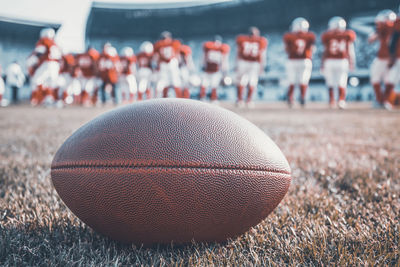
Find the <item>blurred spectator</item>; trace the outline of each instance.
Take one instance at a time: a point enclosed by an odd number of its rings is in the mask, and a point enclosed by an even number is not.
[[[7,102],[4,98],[3,100],[4,91],[5,93],[5,88],[4,81],[2,77],[2,68],[0,64],[0,106],[6,106],[7,104]]]
[[[19,98],[18,93],[20,89],[24,84],[25,80],[25,76],[20,65],[19,65],[17,61],[12,62],[7,68],[5,73],[6,81],[7,86],[10,88],[11,92],[11,103],[15,104],[19,102]]]

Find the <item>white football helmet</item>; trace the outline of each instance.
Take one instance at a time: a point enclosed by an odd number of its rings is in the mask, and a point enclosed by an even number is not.
[[[112,44],[108,42],[104,44],[103,48],[104,54],[111,56],[115,56],[117,55],[117,51],[116,48],[111,45]]]
[[[396,13],[389,9],[385,9],[385,10],[380,11],[376,17],[375,20],[376,23],[383,22],[393,22],[397,19]]]
[[[153,52],[153,44],[150,42],[148,41],[146,41],[142,43],[140,47],[140,51],[145,53],[148,54],[152,54]]]
[[[121,51],[121,55],[126,57],[130,57],[134,55],[134,50],[130,47],[124,47]]]
[[[249,34],[252,36],[260,36],[260,31],[257,27],[253,26],[252,25],[249,29]]]
[[[40,31],[40,38],[43,38],[54,39],[55,35],[55,30],[52,28],[45,28]]]
[[[334,17],[333,17],[329,20],[328,25],[329,30],[334,30],[345,31],[347,26],[347,24],[345,20],[342,17],[336,16]]]
[[[172,37],[172,36],[171,32],[167,31],[163,31],[160,35],[160,38],[163,39],[171,39]]]
[[[299,17],[295,19],[292,21],[291,27],[291,30],[294,32],[308,32],[309,28],[309,23],[306,19],[302,17]]]

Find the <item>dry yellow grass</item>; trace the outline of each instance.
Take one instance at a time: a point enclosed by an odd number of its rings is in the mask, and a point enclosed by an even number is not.
[[[362,105],[345,111],[329,110],[313,105],[305,110],[288,110],[279,104],[270,105],[266,104],[249,111],[236,111],[263,129],[280,147],[287,157],[293,172],[293,182],[287,195],[275,211],[259,225],[244,235],[223,244],[193,244],[182,247],[173,246],[145,249],[116,243],[95,233],[79,221],[63,204],[51,185],[50,168],[52,157],[65,138],[81,125],[106,110],[71,108],[64,110],[23,107],[0,109],[0,265],[89,265],[93,266],[110,265],[152,265],[156,266],[173,265],[232,265],[236,266],[267,265],[277,266],[288,265],[335,265],[339,266],[358,265],[385,265],[400,266],[400,112],[391,112],[371,110]]]

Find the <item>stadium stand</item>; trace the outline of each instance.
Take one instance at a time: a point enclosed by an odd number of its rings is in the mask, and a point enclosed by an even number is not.
[[[54,28],[55,30],[59,29],[61,25],[52,23],[45,22],[31,21],[19,19],[3,17],[0,17],[0,33],[1,37],[0,44],[0,62],[3,67],[9,65],[12,61],[16,60],[20,61],[23,66],[24,62],[29,55],[32,51],[38,39],[39,33],[41,29],[48,27]]]
[[[25,65],[26,60],[34,48],[38,38],[40,30],[44,28],[50,27],[57,30],[62,26],[60,24],[54,23],[35,21],[4,17],[0,17],[0,64],[4,75],[4,71],[9,64],[16,60],[22,67],[24,72],[27,73]],[[29,98],[30,94],[30,89],[27,83],[20,92],[20,96],[23,100]],[[5,97],[8,98],[9,90],[7,90]]]

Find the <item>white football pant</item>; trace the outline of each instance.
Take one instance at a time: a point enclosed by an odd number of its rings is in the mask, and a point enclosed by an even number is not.
[[[312,63],[311,59],[289,59],[289,60],[286,64],[286,66],[287,78],[290,85],[308,85],[311,77],[312,69]]]
[[[334,88],[338,87],[345,88],[347,87],[347,83],[349,68],[349,63],[348,59],[326,59],[324,63],[324,65],[323,74],[325,78],[326,84],[329,88]]]

